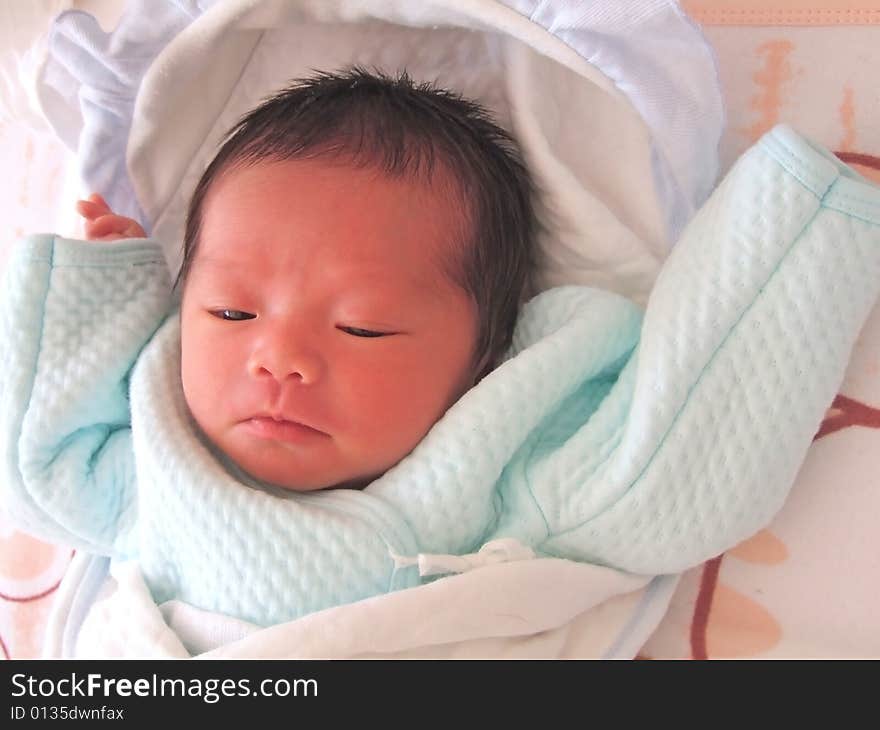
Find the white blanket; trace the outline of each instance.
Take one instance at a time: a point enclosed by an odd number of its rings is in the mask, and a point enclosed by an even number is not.
[[[314,613],[292,622],[264,629],[175,601],[155,606],[134,563],[115,563],[107,574],[107,560],[78,555],[62,583],[49,624],[45,652],[46,657],[85,658],[343,658],[478,658],[632,658],[663,617],[679,578],[672,575],[652,579],[565,560],[543,559],[499,563],[421,586]]]

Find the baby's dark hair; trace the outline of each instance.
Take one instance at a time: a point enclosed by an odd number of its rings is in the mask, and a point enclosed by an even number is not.
[[[483,107],[457,94],[428,83],[414,83],[405,72],[394,78],[357,67],[337,73],[322,72],[296,81],[245,115],[228,133],[221,148],[203,174],[190,201],[185,230],[183,263],[177,282],[185,282],[198,246],[203,204],[213,182],[228,169],[264,162],[322,158],[338,159],[360,167],[373,167],[389,176],[421,178],[429,182],[437,164],[451,178],[466,219],[468,232],[453,262],[446,262],[450,277],[475,301],[479,322],[473,363],[480,378],[497,364],[509,346],[521,303],[531,293],[538,225],[533,184],[513,138],[493,121]]]

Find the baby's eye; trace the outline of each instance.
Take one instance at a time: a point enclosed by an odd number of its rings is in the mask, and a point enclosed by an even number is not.
[[[343,326],[339,326],[338,329],[351,335],[358,337],[362,337],[371,338],[387,336],[390,333],[380,332],[355,327]]]
[[[255,314],[237,310],[224,309],[211,312],[213,315],[221,319],[229,321],[242,321],[256,318]]]

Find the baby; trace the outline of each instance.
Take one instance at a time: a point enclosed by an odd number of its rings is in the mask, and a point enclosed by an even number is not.
[[[418,543],[385,535],[393,507],[360,491],[401,461],[459,398],[498,364],[509,348],[519,309],[530,287],[536,231],[532,183],[511,137],[476,104],[444,89],[356,69],[301,79],[239,120],[198,183],[190,203],[185,232],[179,315],[171,311],[171,289],[161,252],[137,221],[115,214],[97,193],[77,204],[89,243],[36,235],[19,248],[10,303],[6,439],[9,504],[26,528],[42,537],[119,559],[136,559],[156,602],[175,598],[264,626],[389,589],[390,551],[416,552]],[[318,529],[342,535],[360,566],[356,578],[327,579],[326,572],[339,570],[340,550],[331,539],[309,542]],[[316,501],[292,494],[332,489],[343,495]],[[318,591],[303,577],[325,565]],[[367,568],[372,545],[381,552]]]
[[[395,80],[356,70],[341,74],[323,74],[296,84],[267,101],[239,121],[198,184],[190,204],[181,274],[181,377],[188,410],[208,440],[254,478],[295,491],[365,486],[408,454],[446,410],[499,360],[509,346],[516,315],[529,281],[535,227],[530,180],[510,137],[473,103],[430,86],[413,84],[405,75]],[[138,222],[115,215],[98,195],[78,203],[90,241],[144,237]]]

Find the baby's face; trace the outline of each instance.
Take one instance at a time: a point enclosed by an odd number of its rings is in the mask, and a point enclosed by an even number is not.
[[[186,285],[181,309],[183,390],[191,413],[208,438],[253,477],[293,490],[313,490],[333,486],[360,486],[381,474],[411,451],[449,406],[472,384],[472,357],[477,328],[475,304],[441,270],[439,259],[452,250],[454,221],[463,215],[426,186],[403,179],[391,179],[378,172],[315,160],[262,163],[249,168],[229,170],[214,183],[203,206],[200,242]]]

